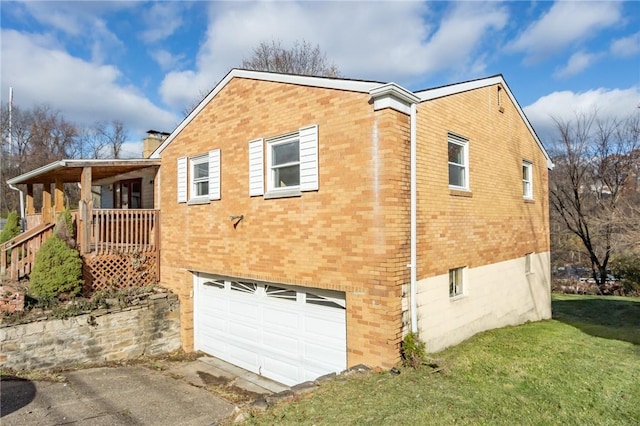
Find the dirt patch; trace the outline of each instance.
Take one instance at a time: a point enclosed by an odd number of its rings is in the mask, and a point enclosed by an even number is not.
[[[198,375],[203,382],[206,389],[214,393],[232,403],[238,405],[252,403],[257,399],[263,395],[261,393],[252,392],[235,385],[234,382],[236,378],[230,378],[223,376],[216,376],[206,372],[201,371],[197,371]]]
[[[200,378],[206,386],[217,386],[226,385],[232,380],[228,378],[223,376],[215,376],[209,373],[201,371],[197,371],[197,373]]]

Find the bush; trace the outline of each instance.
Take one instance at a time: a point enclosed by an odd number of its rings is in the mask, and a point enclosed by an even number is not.
[[[75,240],[75,231],[72,216],[70,211],[66,209],[59,214],[54,230],[54,234],[58,236],[62,240],[71,248],[75,248],[76,243]]]
[[[7,218],[7,220],[3,229],[0,233],[0,244],[10,240],[21,233],[21,228],[19,222],[19,215],[15,212],[10,212]]]
[[[620,279],[620,282],[623,287],[625,295],[632,296],[640,295],[640,255],[630,255],[620,256],[612,262],[612,268],[615,276]]]
[[[402,344],[402,351],[403,363],[405,366],[409,366],[416,369],[423,363],[426,355],[426,347],[424,342],[420,340],[416,333],[411,332],[404,337]]]
[[[82,288],[82,261],[77,251],[71,248],[62,240],[55,234],[44,242],[37,254],[32,272],[30,276],[30,292],[33,296],[41,301],[49,301],[65,293],[72,297],[78,295]]]

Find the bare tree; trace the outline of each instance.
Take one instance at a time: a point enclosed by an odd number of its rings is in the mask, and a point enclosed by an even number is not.
[[[271,43],[263,41],[253,50],[253,55],[249,58],[242,61],[241,67],[245,69],[315,76],[336,77],[340,77],[340,72],[334,63],[328,61],[325,54],[321,52],[319,45],[314,46],[304,40],[301,42],[296,41],[290,49],[283,47],[281,41],[272,40]]]
[[[118,120],[114,120],[110,123],[106,122],[97,122],[94,126],[94,131],[96,139],[101,142],[102,145],[108,149],[108,155],[111,158],[120,158],[122,151],[122,146],[127,138],[127,133],[122,122]]]
[[[0,209],[18,210],[18,198],[16,192],[10,190],[6,184],[6,180],[54,161],[72,156],[76,152],[78,130],[76,125],[64,119],[59,112],[53,110],[46,105],[39,105],[26,110],[13,105],[11,130],[9,129],[7,109],[3,107],[1,111],[2,134],[5,136],[1,147],[2,151],[2,176],[0,183],[2,187],[0,201]],[[11,132],[11,146],[7,143]]]
[[[550,203],[552,207],[551,218],[556,221],[554,228],[562,233],[562,228],[576,236],[589,261],[593,275],[601,286],[606,283],[608,266],[613,254],[638,250],[640,216],[638,206],[639,197],[640,131],[640,115],[636,114],[624,120],[612,119],[601,119],[594,113],[577,115],[573,121],[555,120],[559,138],[555,147],[553,158],[556,167],[550,173]],[[565,234],[564,238],[557,235],[552,241],[563,241],[576,248],[575,242]]]
[[[341,73],[335,64],[327,60],[326,56],[320,49],[319,45],[314,46],[307,41],[297,42],[289,49],[283,47],[282,42],[273,40],[269,42],[263,41],[254,49],[251,57],[243,59],[241,68],[249,70],[274,72],[313,76],[340,77]],[[182,112],[187,117],[208,94],[209,90],[200,90],[198,98],[193,100],[183,107]]]

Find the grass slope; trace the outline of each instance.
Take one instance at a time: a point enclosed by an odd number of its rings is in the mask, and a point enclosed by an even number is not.
[[[340,379],[324,384],[311,397],[273,408],[248,420],[249,424],[283,424],[434,425],[466,424],[477,425],[640,425],[640,299],[565,295],[553,297],[554,319],[482,333],[457,346],[435,355],[446,369],[436,374],[427,366],[417,370],[405,369],[397,377],[384,372]]]

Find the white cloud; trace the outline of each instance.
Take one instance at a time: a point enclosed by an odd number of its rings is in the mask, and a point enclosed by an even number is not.
[[[183,24],[183,20],[181,14],[184,5],[189,4],[185,2],[162,2],[158,3],[154,3],[152,7],[144,12],[142,19],[147,27],[140,35],[141,39],[147,43],[153,43],[161,41],[169,37]]]
[[[2,83],[14,88],[14,104],[23,108],[28,108],[37,104],[47,104],[55,110],[59,110],[67,120],[80,124],[88,124],[98,121],[121,120],[131,134],[141,138],[148,128],[173,129],[178,120],[176,116],[155,106],[135,88],[122,86],[119,82],[121,75],[120,71],[112,66],[90,63],[70,55],[65,51],[51,47],[46,38],[25,34],[12,30],[3,30],[1,34],[2,68]]]
[[[584,52],[576,52],[569,58],[568,62],[565,66],[554,73],[554,77],[559,78],[564,78],[573,76],[583,71],[592,65],[596,61],[600,58],[601,55]]]
[[[163,70],[166,70],[176,68],[185,58],[185,54],[174,55],[170,52],[164,49],[154,49],[149,52],[150,55]]]
[[[507,50],[522,52],[526,55],[525,62],[530,63],[536,63],[587,39],[594,37],[599,30],[613,26],[622,20],[621,12],[622,2],[595,2],[573,1],[557,1],[540,19],[529,26],[520,34],[518,38],[507,46]]]
[[[612,42],[610,50],[613,55],[623,57],[630,57],[639,53],[640,53],[640,31],[630,36],[616,40]]]
[[[480,46],[493,31],[502,29],[506,24],[508,15],[504,6],[496,3],[454,3],[443,6],[449,9],[439,25],[431,25],[439,17],[432,14],[426,3],[412,2],[317,2],[219,3],[215,2],[210,5],[210,21],[205,41],[199,50],[195,69],[172,72],[166,75],[159,92],[167,104],[179,107],[190,103],[208,90],[232,68],[241,65],[242,59],[250,56],[253,48],[263,41],[280,40],[287,47],[295,41],[304,40],[314,45],[318,44],[329,60],[333,61],[346,77],[398,82],[404,85],[416,79],[423,79],[430,73],[449,71],[456,73],[481,72],[484,68],[484,62],[474,58]]]
[[[563,121],[567,121],[575,118],[576,114],[587,114],[597,111],[599,117],[605,118],[609,117],[623,119],[637,112],[640,105],[640,90],[637,86],[626,89],[609,89],[601,88],[590,90],[584,92],[560,91],[541,97],[534,103],[524,108],[526,114],[539,135],[543,140],[552,137],[555,129],[554,118]]]
[[[67,34],[75,36],[92,37],[92,25],[95,21],[95,17],[104,14],[115,11],[130,9],[136,6],[135,2],[117,1],[27,1],[22,4],[27,10],[30,15],[39,22]]]

